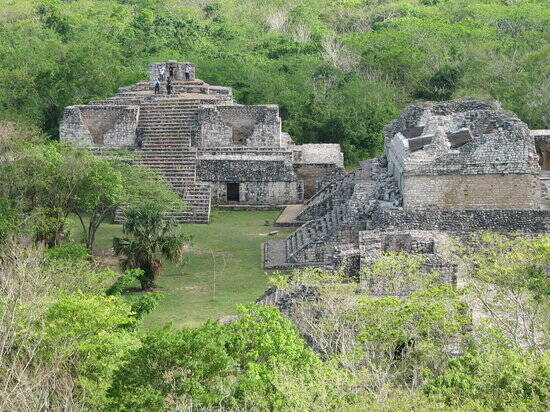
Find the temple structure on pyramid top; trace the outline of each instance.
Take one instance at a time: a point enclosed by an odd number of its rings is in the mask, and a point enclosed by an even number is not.
[[[108,99],[66,107],[60,127],[60,140],[82,145],[103,154],[122,149],[134,151],[141,165],[160,171],[166,180],[181,194],[189,207],[185,210],[174,210],[170,214],[180,222],[208,223],[211,205],[240,208],[261,208],[302,203],[313,195],[328,177],[343,173],[343,155],[338,144],[295,144],[290,135],[282,131],[278,105],[241,105],[234,101],[231,88],[210,85],[196,78],[196,66],[189,62],[166,61],[149,64],[149,80],[120,88],[115,96]]]

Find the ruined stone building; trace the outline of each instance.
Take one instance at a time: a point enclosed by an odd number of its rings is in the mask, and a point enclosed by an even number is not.
[[[550,182],[548,174],[548,132],[531,130],[512,113],[489,104],[473,101],[452,101],[436,103],[429,102],[410,106],[394,121],[385,128],[385,150],[382,156],[362,162],[361,167],[352,173],[336,175],[321,188],[304,206],[296,218],[299,228],[287,238],[271,240],[263,244],[263,260],[265,269],[285,269],[308,266],[331,268],[343,267],[355,273],[387,251],[407,251],[425,255],[428,266],[440,273],[441,281],[456,283],[456,267],[443,253],[451,237],[478,230],[508,232],[550,233]],[[545,160],[540,160],[535,145],[537,139]]]
[[[343,166],[343,157],[338,144],[312,144],[296,145],[287,133],[282,132],[278,106],[272,105],[245,106],[234,102],[231,88],[210,85],[196,78],[194,65],[190,62],[189,80],[184,80],[184,63],[171,61],[150,64],[149,80],[119,89],[115,96],[105,100],[67,107],[60,125],[60,139],[89,147],[100,154],[125,148],[134,152],[140,164],[160,171],[187,202],[189,209],[170,213],[180,222],[208,223],[211,205],[230,207],[265,207],[301,203],[316,192],[318,184],[326,175]],[[153,94],[153,82],[164,74],[160,95]],[[166,80],[170,73],[173,86],[173,94],[166,94]]]

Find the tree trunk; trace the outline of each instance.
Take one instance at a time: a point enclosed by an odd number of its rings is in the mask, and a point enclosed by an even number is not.
[[[152,277],[153,282],[159,277],[162,271],[162,265],[161,261],[157,259],[153,259],[151,263],[151,267]]]
[[[140,279],[141,286],[142,290],[148,290],[154,287],[155,278],[156,280],[160,276],[162,269],[162,263],[157,259],[153,259],[140,267],[144,273]]]

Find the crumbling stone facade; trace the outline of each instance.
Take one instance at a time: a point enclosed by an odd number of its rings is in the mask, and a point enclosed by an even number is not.
[[[342,267],[350,273],[358,276],[362,269],[388,251],[405,251],[426,256],[425,271],[437,271],[442,282],[456,283],[456,266],[442,252],[450,237],[480,230],[490,230],[499,232],[550,233],[550,202],[547,171],[541,170],[535,144],[535,138],[544,145],[544,131],[534,133],[513,114],[490,104],[474,101],[433,102],[411,105],[393,122],[385,127],[385,150],[382,156],[363,162],[357,171],[346,174],[336,170],[327,176],[319,190],[306,204],[296,218],[303,224],[285,240],[270,240],[263,245],[264,269],[286,269],[309,266],[337,269]],[[411,292],[406,284],[397,287],[387,278],[388,282],[362,283],[376,294],[398,294]]]
[[[109,105],[98,106],[86,105],[77,105],[65,108],[64,117],[60,125],[60,134],[64,140],[68,140],[76,144],[86,146],[130,148],[136,147],[136,135],[139,113],[139,107],[135,106]]]
[[[283,147],[283,136],[281,132],[281,120],[279,116],[279,109],[277,105],[248,106],[232,104],[234,105],[203,106],[199,108],[197,120],[197,146],[203,148],[234,147],[241,147],[279,148]]]
[[[195,77],[195,66],[191,63],[169,61],[150,64],[149,69],[149,80],[120,88],[114,97],[84,105],[66,107],[60,127],[60,139],[89,147],[99,153],[118,148],[134,150],[143,166],[158,169],[186,201],[189,207],[186,211],[173,211],[171,216],[181,222],[208,222],[211,205],[224,205],[228,207],[268,207],[300,203],[315,192],[315,188],[325,175],[343,166],[343,157],[338,144],[296,146],[287,133],[282,132],[278,105],[261,105],[247,106],[238,104],[233,100],[231,88],[209,85]],[[161,78],[160,94],[153,94],[153,82]],[[185,64],[190,66],[189,80],[185,80]],[[167,82],[169,76],[173,92],[168,95]]]
[[[404,209],[438,209],[442,210],[485,209],[538,209],[539,195],[539,173],[538,158],[528,127],[511,113],[496,110],[486,103],[455,101],[457,102],[414,105],[406,109],[400,117],[385,128],[385,142],[389,172],[393,175],[402,195]]]

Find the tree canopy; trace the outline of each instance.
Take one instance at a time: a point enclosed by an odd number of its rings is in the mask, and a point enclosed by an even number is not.
[[[280,104],[284,128],[299,142],[340,142],[350,163],[380,153],[382,146],[381,127],[392,119],[403,106],[417,99],[444,99],[467,96],[500,101],[504,108],[513,110],[532,128],[549,128],[549,29],[550,11],[545,0],[445,0],[337,0],[266,1],[257,0],[174,1],[11,0],[0,5],[0,118],[33,122],[55,139],[63,107],[110,96],[120,87],[145,78],[148,62],[173,59],[196,62],[198,76],[209,83],[233,86],[238,102],[246,104]]]

